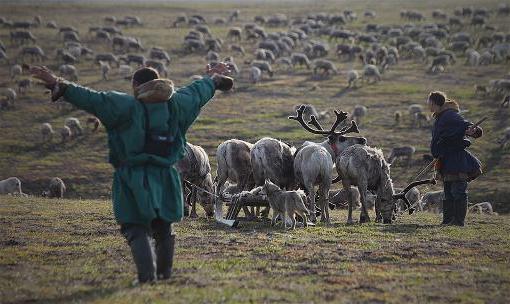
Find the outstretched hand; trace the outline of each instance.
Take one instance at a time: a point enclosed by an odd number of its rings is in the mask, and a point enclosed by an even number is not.
[[[40,80],[44,83],[47,88],[53,88],[57,82],[57,76],[50,70],[45,66],[31,66],[29,70],[30,74],[34,77]]]

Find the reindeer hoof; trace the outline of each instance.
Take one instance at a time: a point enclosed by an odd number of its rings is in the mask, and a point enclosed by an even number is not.
[[[410,215],[414,213],[415,211],[415,209],[414,208],[410,208],[409,211],[409,213]]]
[[[370,218],[362,215],[360,217],[360,221],[358,222],[362,223],[365,223],[370,222]]]

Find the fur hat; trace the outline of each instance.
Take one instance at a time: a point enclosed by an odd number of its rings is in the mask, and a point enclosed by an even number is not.
[[[154,103],[165,102],[170,99],[174,92],[174,86],[172,81],[168,79],[155,79],[139,85],[135,88],[134,92],[135,98],[142,102],[149,103]]]

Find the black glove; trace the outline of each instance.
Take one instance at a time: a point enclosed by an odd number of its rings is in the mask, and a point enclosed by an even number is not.
[[[218,90],[223,91],[227,91],[231,90],[234,84],[234,82],[233,78],[226,76],[224,76],[219,74],[215,74],[211,77],[215,84],[215,89]]]

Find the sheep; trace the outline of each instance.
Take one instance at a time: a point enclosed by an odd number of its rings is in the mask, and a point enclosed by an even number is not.
[[[16,64],[12,66],[10,70],[10,74],[11,80],[15,80],[19,75],[20,77],[22,73],[22,69],[21,65],[17,64]]]
[[[17,95],[15,90],[11,88],[6,88],[3,94],[6,99],[7,106],[11,107],[15,105],[14,104],[17,98]]]
[[[310,61],[306,55],[307,54],[301,53],[292,53],[290,59],[291,57],[291,62],[293,67],[297,66],[295,65],[301,65],[299,66],[305,65],[307,69],[310,69]]]
[[[317,74],[319,70],[323,70],[323,75],[328,75],[331,73],[338,74],[338,71],[335,65],[332,61],[322,59],[318,59],[314,61],[314,65],[313,74]]]
[[[23,80],[19,80],[17,84],[18,88],[18,92],[21,94],[25,94],[31,86],[32,84],[32,80],[30,79],[21,79]]]
[[[80,122],[78,118],[73,117],[69,117],[65,119],[65,126],[69,127],[73,136],[78,136],[82,135],[83,131],[83,129]]]
[[[170,57],[168,53],[162,49],[153,47],[150,51],[149,56],[150,59],[159,60],[164,60],[168,66],[169,62],[170,64]]]
[[[329,192],[332,181],[331,175],[335,158],[347,147],[356,144],[365,144],[367,139],[360,137],[353,137],[344,135],[351,132],[358,132],[355,122],[351,122],[350,126],[343,128],[339,131],[335,129],[347,119],[348,113],[335,111],[336,119],[330,130],[324,131],[313,115],[310,124],[305,123],[303,115],[306,108],[304,104],[296,111],[297,115],[288,118],[298,121],[304,129],[313,134],[327,136],[327,139],[320,143],[306,142],[298,149],[294,155],[293,168],[297,183],[304,189],[307,196],[308,204],[312,213],[310,219],[315,222],[315,185],[318,185],[319,199],[319,203],[321,210],[321,221],[328,223],[330,222],[328,204]],[[310,126],[315,126],[315,129]]]
[[[108,62],[111,66],[112,63],[115,63],[118,68],[120,64],[118,57],[114,55],[111,53],[99,53],[101,54],[96,54],[94,61],[96,64],[100,64],[100,61],[104,62]]]
[[[303,220],[304,227],[307,227],[307,217],[310,213],[305,205],[306,197],[302,190],[294,191],[285,191],[268,179],[266,179],[262,188],[262,192],[266,194],[269,202],[270,207],[273,211],[273,214],[271,222],[271,226],[276,225],[276,219],[280,216],[283,220],[285,230],[287,227],[287,216],[290,217],[291,223],[291,229],[295,229],[296,223],[295,215],[300,216]]]
[[[431,212],[436,213],[441,213],[442,211],[443,206],[442,202],[444,199],[444,192],[442,191],[433,191],[425,193],[422,197],[421,202],[421,206],[422,210]]]
[[[363,73],[362,77],[363,81],[367,81],[367,82],[371,79],[372,79],[374,83],[381,81],[381,75],[377,66],[370,64],[366,64],[363,69]]]
[[[71,130],[68,126],[64,126],[60,131],[61,139],[61,143],[64,143],[71,139],[73,136],[73,134]]]
[[[105,61],[99,61],[101,72],[101,76],[103,80],[108,80],[108,75],[111,69],[109,63]],[[120,70],[120,66],[119,64],[119,68]]]
[[[415,147],[411,146],[404,146],[400,147],[393,147],[388,157],[388,163],[393,164],[396,159],[405,157],[406,161],[406,165],[408,166],[411,164],[412,158],[412,157],[416,151]]]
[[[96,117],[88,117],[86,121],[86,125],[89,129],[89,126],[91,126],[90,128],[92,132],[96,132],[98,129],[100,125],[100,122],[98,118]]]
[[[132,75],[133,71],[132,67],[129,65],[123,64],[119,65],[119,66],[117,74],[124,78],[129,77]],[[103,70],[103,65],[101,65],[102,75],[103,80],[107,80],[108,76],[109,68],[105,67],[110,65],[107,64],[109,63],[102,63],[105,64],[104,71]]]
[[[24,47],[20,52],[19,56],[24,60],[26,56],[30,56],[32,62],[33,61],[42,61],[43,59],[47,59],[47,57],[42,49],[38,46],[32,46],[30,47]]]
[[[16,194],[24,196],[26,196],[27,195],[22,192],[21,186],[21,182],[19,178],[15,177],[10,177],[8,178],[0,181],[0,194]]]
[[[50,142],[52,139],[54,132],[54,131],[51,124],[49,123],[43,123],[41,126],[42,143]]]
[[[208,155],[202,147],[188,143],[187,142],[185,149],[183,158],[177,162],[176,167],[182,179],[184,189],[186,181],[210,192],[213,192],[211,173],[211,169]],[[199,189],[196,188],[191,185],[190,193],[186,199],[187,205],[191,207],[190,217],[194,218],[198,217],[196,210],[196,203],[198,196],[205,198],[205,200],[201,200],[201,204],[205,211],[207,216],[213,216],[213,197]]]
[[[222,222],[223,214],[222,207],[223,205],[222,201],[217,198],[221,196],[221,190],[227,180],[236,184],[236,192],[240,192],[245,190],[252,189],[254,185],[252,165],[251,164],[251,151],[253,147],[251,143],[236,139],[231,139],[222,143],[218,146],[216,154],[217,168],[215,182],[215,219]],[[247,215],[251,214],[246,207],[244,210]]]
[[[418,185],[433,182],[427,181],[413,182],[400,193],[395,194],[393,184],[390,175],[390,166],[385,160],[381,150],[364,145],[357,144],[346,148],[336,159],[336,169],[343,186],[346,191],[350,189],[351,185],[357,186],[360,194],[361,206],[360,223],[371,221],[367,211],[366,199],[368,189],[375,191],[377,196],[375,204],[376,214],[376,221],[382,221],[387,224],[392,222],[398,199],[403,199],[408,207],[410,205],[406,195],[409,190]],[[352,197],[350,197],[347,223],[352,223],[352,210],[354,202]],[[408,211],[412,212],[413,208]]]
[[[475,50],[471,49],[467,49],[469,50],[466,50],[466,60],[465,64],[468,65],[473,66],[477,66],[479,62],[480,58],[480,54]]]
[[[496,142],[501,145],[500,146],[501,149],[505,148],[508,143],[509,141],[510,143],[510,127],[507,127],[503,132],[503,133],[502,137]]]
[[[353,119],[359,126],[362,117],[366,116],[366,115],[368,111],[367,107],[360,105],[356,105],[353,110],[351,115],[351,119]]]
[[[66,191],[66,186],[62,179],[61,180],[59,177],[55,177],[50,180],[49,186],[47,191],[43,191],[42,195],[43,197],[54,198],[58,198],[63,199]]]
[[[16,43],[23,44],[27,41],[31,41],[32,43],[36,43],[37,39],[30,31],[17,31],[13,32],[10,32],[10,39],[13,44],[18,44]]]
[[[148,60],[144,63],[147,67],[151,67],[157,70],[159,75],[162,77],[168,77],[168,70],[167,68],[162,62],[153,60]],[[130,70],[129,75],[131,75],[131,71]],[[128,76],[126,75],[126,77],[130,77]]]
[[[472,205],[469,208],[468,210],[470,214],[471,213],[477,212],[478,214],[497,215],[499,215],[497,213],[493,211],[492,204],[489,202],[483,202]]]
[[[233,27],[229,29],[227,33],[227,39],[229,39],[232,41],[241,41],[242,39],[242,35],[241,37],[242,31],[242,29],[238,27]]]
[[[233,52],[240,53],[241,55],[245,55],[245,51],[243,47],[239,45],[235,44],[233,44],[230,46],[230,50]]]
[[[263,72],[267,72],[270,77],[273,77],[273,70],[270,64],[271,63],[269,63],[265,61],[255,60],[251,62],[251,66],[254,66],[258,68]]]
[[[251,66],[249,72],[249,76],[250,82],[252,82],[254,84],[258,83],[261,79],[262,74],[261,70],[257,67],[255,66]]]
[[[77,71],[76,67],[72,65],[64,64],[59,67],[59,71],[61,76],[65,77],[72,81],[77,81],[78,79]]]

